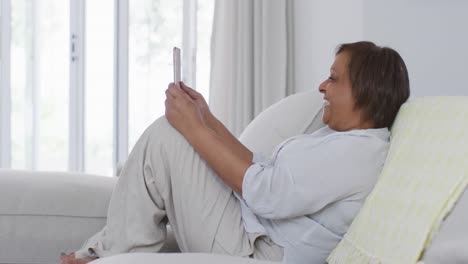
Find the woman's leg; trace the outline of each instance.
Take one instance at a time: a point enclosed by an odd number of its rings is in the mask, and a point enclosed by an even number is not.
[[[113,192],[109,208],[106,226],[86,242],[82,249],[76,252],[77,258],[88,257],[92,251],[100,257],[128,252],[158,252],[163,245],[166,237],[166,225],[168,220],[173,229],[179,246],[183,252],[211,252],[242,256],[253,255],[254,248],[243,228],[239,203],[232,192],[200,157],[182,135],[178,132],[162,117],[156,121],[143,133],[130,154]]]

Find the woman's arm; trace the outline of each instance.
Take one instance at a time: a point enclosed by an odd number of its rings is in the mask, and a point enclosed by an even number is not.
[[[252,152],[241,143],[211,112],[206,101],[201,94],[191,88],[187,86],[181,81],[180,86],[191,98],[195,103],[200,111],[202,116],[205,121],[205,124],[217,134],[225,144],[227,144],[231,150],[242,156],[250,157],[250,162],[253,156]]]
[[[199,154],[214,170],[223,180],[228,185],[235,191],[241,194],[242,192],[242,186],[244,175],[245,173],[252,163],[252,154],[248,155],[240,155],[231,148],[231,146],[212,130],[204,126],[202,126],[185,135],[184,135],[190,143]]]
[[[230,146],[229,147],[232,151],[237,153],[238,155],[248,157],[248,158],[251,162],[254,154],[238,140],[222,123],[222,122],[217,119],[212,115],[211,115],[213,118],[210,123],[208,127],[212,129],[226,145]]]
[[[174,84],[170,84],[166,92],[166,116],[171,125],[179,131],[189,142],[199,154],[214,170],[223,180],[227,184],[235,191],[241,193],[243,178],[246,171],[252,163],[253,154],[238,141],[221,123],[210,114],[204,116],[200,108],[190,94],[185,92],[178,86]]]

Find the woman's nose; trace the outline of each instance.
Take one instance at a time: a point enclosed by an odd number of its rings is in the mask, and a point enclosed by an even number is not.
[[[325,93],[326,88],[327,84],[327,80],[323,81],[319,86],[319,92],[321,93]]]

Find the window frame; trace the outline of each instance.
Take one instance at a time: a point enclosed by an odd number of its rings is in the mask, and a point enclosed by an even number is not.
[[[11,32],[10,28],[11,14],[11,4],[9,0],[0,1],[0,32],[3,32],[0,36],[0,128],[0,144],[1,148],[0,157],[0,167],[11,168],[11,101],[10,68],[10,46]]]
[[[128,130],[129,132],[128,123],[128,102],[128,85],[129,87],[128,74],[129,31],[128,27],[129,23],[129,4],[128,0],[115,0],[115,13],[114,55],[114,81],[114,130],[113,164],[114,175],[117,175],[118,171],[123,165],[127,158],[129,153],[128,146]]]
[[[86,57],[85,52],[85,38],[86,34],[85,27],[86,23],[85,19],[86,1],[70,0],[70,10],[77,10],[74,12],[70,12],[70,62],[69,69],[70,73],[69,94],[69,121],[68,164],[68,170],[75,171],[85,171],[85,86],[85,61]]]

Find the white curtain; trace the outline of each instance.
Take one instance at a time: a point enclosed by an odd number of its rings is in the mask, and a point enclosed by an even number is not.
[[[237,137],[250,121],[265,108],[294,92],[293,63],[293,6],[293,0],[217,0],[215,4],[214,23],[213,27],[211,53],[210,107],[213,112]]]

